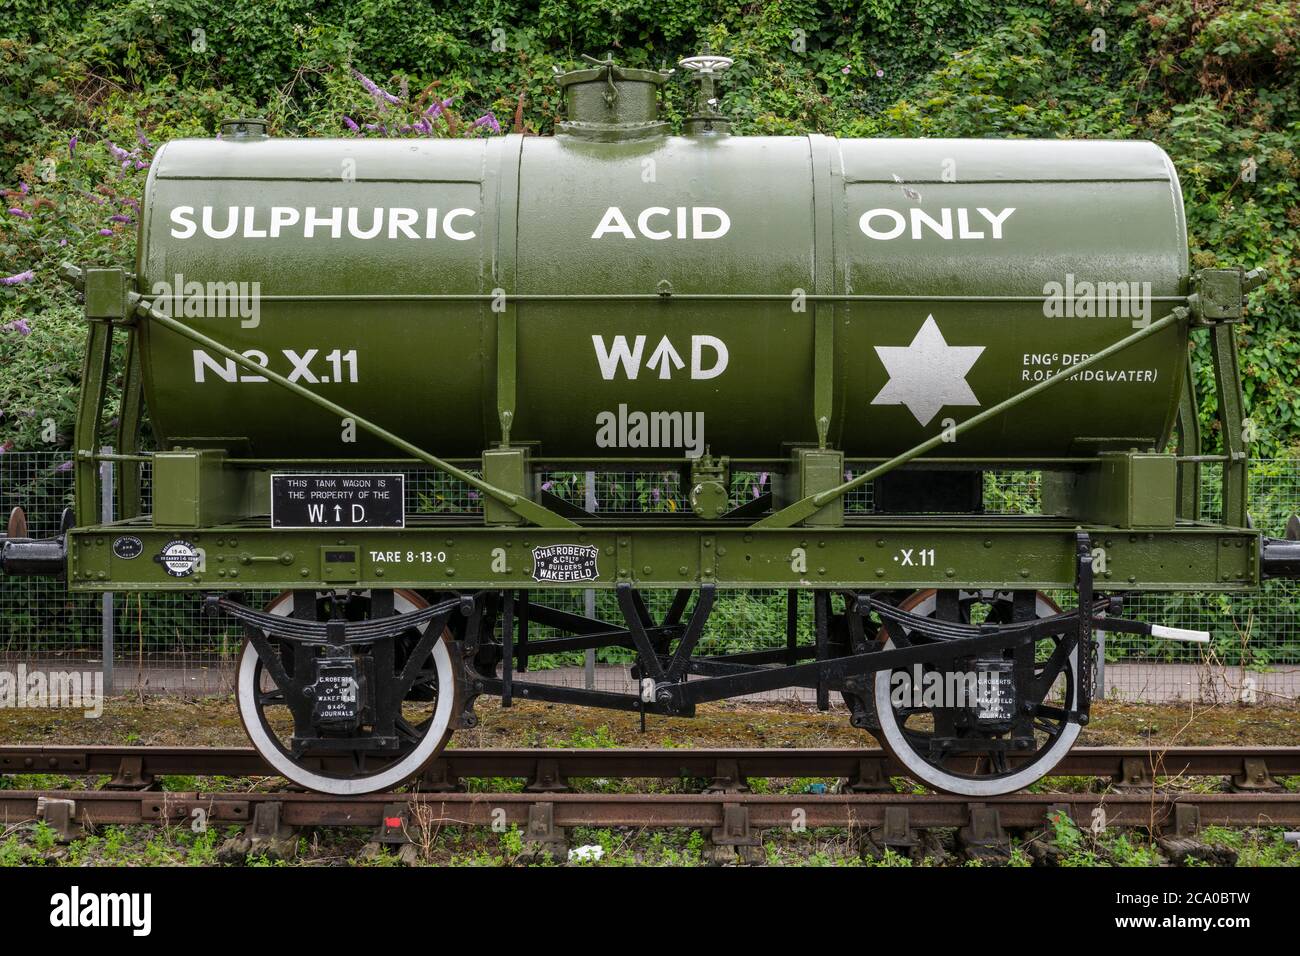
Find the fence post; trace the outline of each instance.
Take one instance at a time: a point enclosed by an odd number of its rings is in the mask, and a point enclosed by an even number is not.
[[[584,504],[587,511],[594,512],[597,506],[595,486],[595,471],[586,471],[584,485]],[[584,655],[584,682],[587,689],[595,689],[595,652],[594,648],[587,648]],[[584,605],[585,613],[588,618],[595,618],[595,589],[586,589],[584,593]]]
[[[1095,698],[1104,701],[1106,697],[1105,680],[1105,654],[1106,634],[1105,630],[1095,632],[1097,648],[1095,671],[1096,692]]]
[[[102,662],[103,692],[105,696],[111,696],[113,692],[114,672],[114,593],[107,592],[102,595]],[[106,524],[112,521],[114,516],[114,479],[113,462],[105,459],[100,466],[101,490],[101,521]],[[101,448],[102,454],[109,455],[113,453],[112,445]]]

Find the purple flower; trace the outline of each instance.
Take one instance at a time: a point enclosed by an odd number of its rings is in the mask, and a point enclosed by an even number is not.
[[[344,115],[342,119],[347,128],[354,132],[358,132],[360,128],[357,123],[348,116]]]
[[[486,127],[496,134],[501,134],[501,129],[499,123],[493,113],[489,112],[480,117],[473,122],[472,126],[476,128]]]
[[[139,203],[136,199],[128,197],[118,199],[121,204],[130,206],[138,210],[140,208]]]
[[[14,331],[19,332],[24,337],[30,334],[31,328],[26,319],[19,319],[12,322],[8,323],[2,327],[4,331]]]
[[[761,490],[768,480],[769,473],[765,472],[761,472],[757,483],[753,489],[753,495],[755,499],[761,496]]]
[[[883,69],[877,69],[875,74],[877,78],[881,78],[885,75]]]
[[[454,97],[449,97],[444,100],[436,101],[429,107],[425,110],[424,115],[429,118],[436,118],[445,109],[450,108],[453,101]]]
[[[62,247],[67,245],[69,241],[65,238],[64,238],[59,241],[59,246]]]
[[[542,490],[550,492],[554,486],[554,482],[549,480],[544,482],[541,486]]]
[[[470,490],[468,493],[468,498],[471,500],[478,500],[480,496],[478,492],[474,490]]]
[[[119,162],[129,162],[131,158],[130,154],[125,150],[115,144],[111,141],[108,141],[108,148],[112,156]]]
[[[75,152],[78,141],[78,136],[74,134],[69,141],[68,148],[70,159],[75,157]]]
[[[99,235],[104,236],[113,236],[113,230],[108,228],[101,228],[98,232]]]
[[[652,498],[656,503],[659,502],[661,496],[660,489],[656,486],[651,489]]]
[[[0,278],[0,285],[14,285],[30,281],[34,278],[34,271],[30,269],[7,277]]]
[[[137,138],[139,143],[146,149],[153,149],[152,145],[143,132],[141,128],[137,127]]]
[[[135,169],[139,170],[148,168],[150,164],[146,161],[138,160],[135,163]]]
[[[114,222],[128,224],[132,223],[134,221],[128,216],[120,214],[116,214],[109,217],[109,221]]]
[[[24,195],[28,194],[29,190],[28,184],[24,181],[20,181],[20,190]]]
[[[56,467],[55,471],[60,472],[65,472],[70,471],[73,467],[73,462],[69,460],[62,463]]]
[[[353,68],[352,72],[363,87],[375,100],[377,104],[383,107],[385,103],[394,104],[401,102],[399,98],[380,87],[373,81]]]
[[[841,73],[845,75],[850,74],[851,70],[850,66],[847,65],[842,68]]]
[[[31,219],[32,217],[30,213],[17,207],[13,207],[8,209],[9,214],[22,219]]]

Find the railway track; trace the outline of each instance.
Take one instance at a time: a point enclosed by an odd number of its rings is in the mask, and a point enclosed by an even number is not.
[[[897,792],[889,780],[902,771],[883,751],[847,749],[491,749],[446,751],[407,793],[334,796],[277,789],[254,792],[177,792],[154,789],[166,775],[233,777],[274,775],[251,748],[0,746],[0,775],[47,773],[111,778],[101,790],[0,790],[0,826],[44,819],[66,843],[92,825],[244,825],[240,854],[261,845],[291,847],[297,827],[374,827],[376,843],[400,844],[413,851],[423,836],[443,826],[521,827],[531,845],[563,852],[568,827],[696,828],[707,831],[713,848],[756,859],[762,830],[792,827],[837,827],[868,834],[882,846],[915,847],[919,830],[952,827],[967,847],[1005,847],[1009,831],[1041,828],[1052,814],[1064,814],[1082,825],[1143,827],[1188,840],[1203,826],[1300,826],[1300,793],[1281,792],[1275,777],[1300,773],[1300,748],[1181,747],[1162,750],[1125,747],[1077,748],[1060,764],[1058,774],[1100,778],[1118,785],[1100,793],[1024,792],[974,801],[965,797]],[[570,779],[694,779],[702,792],[574,792]],[[837,792],[754,793],[747,781],[758,778],[841,777]],[[1186,776],[1229,777],[1229,792],[1189,792],[1155,784]],[[522,792],[466,791],[469,778],[514,778],[526,781]]]
[[[788,828],[796,818],[807,827],[877,828],[889,825],[891,812],[904,810],[907,828],[969,827],[978,814],[996,810],[1001,827],[1025,829],[1044,825],[1048,811],[1058,811],[1086,824],[1101,807],[1109,826],[1140,826],[1161,829],[1187,818],[1191,826],[1300,826],[1300,795],[1288,793],[1172,793],[1165,791],[1114,793],[1019,793],[972,802],[968,798],[942,795],[877,794],[629,793],[429,793],[371,794],[348,797],[292,792],[227,793],[91,791],[0,791],[0,821],[7,824],[47,817],[50,800],[61,799],[72,804],[70,820],[83,825],[185,824],[200,810],[209,824],[250,823],[259,816],[259,808],[274,808],[277,822],[288,827],[327,826],[378,827],[394,816],[429,825],[497,826],[510,823],[533,829],[540,814],[555,826],[724,828],[736,806],[746,810],[748,828]]]
[[[889,777],[904,775],[904,769],[881,749],[826,748],[780,749],[676,749],[672,748],[568,749],[449,749],[429,765],[418,782],[421,792],[445,792],[460,789],[467,778],[522,778],[529,792],[565,791],[568,778],[705,778],[714,782],[710,789],[728,791],[742,788],[747,777],[845,777],[848,791],[871,792],[889,788]],[[160,777],[170,775],[220,776],[231,777],[275,775],[253,748],[0,745],[0,774],[50,773],[111,777],[109,787],[136,789],[152,785]],[[1052,776],[1087,776],[1108,779],[1127,787],[1149,786],[1156,777],[1229,776],[1236,790],[1276,790],[1275,777],[1300,774],[1300,747],[1177,747],[1163,748],[1111,747],[1076,747],[1061,761]]]

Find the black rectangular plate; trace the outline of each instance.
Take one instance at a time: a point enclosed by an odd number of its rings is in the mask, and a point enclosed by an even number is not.
[[[353,473],[349,474],[272,474],[271,479],[271,527],[276,528],[349,528],[404,527],[404,474]]]

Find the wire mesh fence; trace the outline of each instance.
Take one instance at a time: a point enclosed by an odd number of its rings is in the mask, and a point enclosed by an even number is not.
[[[70,594],[59,580],[0,577],[0,663],[24,662],[30,666],[102,665],[107,631],[112,641],[116,689],[200,694],[228,692],[243,637],[236,625],[199,614],[200,598],[191,594],[94,595]],[[1300,587],[1289,581],[1268,581],[1258,594],[1148,593],[1129,598],[1125,614],[1150,622],[1211,632],[1208,646],[1126,635],[1106,635],[1104,681],[1107,697],[1138,701],[1197,700],[1207,702],[1275,703],[1300,701]],[[602,514],[689,511],[677,470],[657,472],[555,472],[542,475],[542,487],[549,493]],[[0,515],[21,504],[33,535],[54,534],[72,495],[71,459],[61,451],[0,454]],[[786,592],[780,589],[720,593],[697,654],[780,648],[786,643]],[[547,655],[529,660],[529,678],[631,692],[630,650],[606,647],[587,662],[581,652]],[[1261,460],[1251,463],[1251,512],[1257,528],[1280,536],[1290,514],[1300,512],[1300,477],[1294,460]],[[469,514],[482,510],[475,490],[431,469],[400,469],[406,473],[407,510],[410,515]],[[998,471],[985,475],[984,508],[993,514],[1042,512],[1042,474],[1031,471]],[[613,591],[546,591],[546,604],[612,621],[622,620]],[[732,506],[753,500],[771,490],[771,476],[760,471],[732,475]],[[1207,519],[1221,514],[1214,465],[1205,468],[1202,507]],[[798,619],[800,644],[812,642],[812,595],[802,594]],[[647,591],[644,596],[651,615],[661,619],[674,596],[672,591]],[[849,513],[870,511],[872,503],[869,484],[845,501]],[[530,640],[557,636],[534,622]],[[247,594],[253,605],[268,602],[274,594]],[[146,511],[149,498],[148,465],[142,474]],[[1052,595],[1067,607],[1073,595]],[[807,696],[792,689],[776,696]]]

